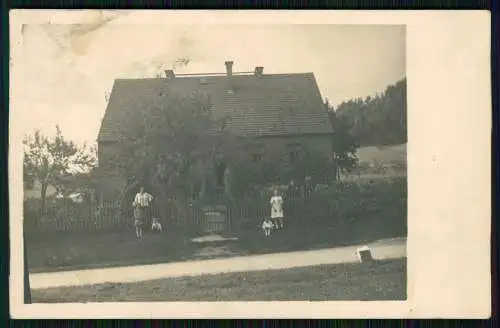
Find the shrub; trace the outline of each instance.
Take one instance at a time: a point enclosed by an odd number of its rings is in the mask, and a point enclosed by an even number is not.
[[[329,188],[317,188],[313,195],[308,199],[296,210],[291,214],[318,220],[332,220],[345,219],[353,217],[367,217],[375,215],[380,215],[388,210],[392,210],[397,212],[406,213],[406,179],[402,178],[394,179],[381,179],[374,182],[352,182],[337,184]]]

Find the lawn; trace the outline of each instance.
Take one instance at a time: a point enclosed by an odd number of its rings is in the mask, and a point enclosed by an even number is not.
[[[27,239],[27,245],[29,268],[32,273],[141,264],[174,262],[192,260],[198,258],[197,254],[203,246],[190,242],[193,235],[180,231],[170,231],[162,233],[147,233],[142,241],[138,242],[135,238],[134,230],[109,233],[64,234],[49,236],[35,240]],[[393,216],[370,217],[370,225],[360,219],[347,222],[333,222],[328,225],[304,225],[299,222],[291,222],[284,230],[275,232],[271,238],[265,238],[258,228],[241,231],[236,234],[239,239],[235,241],[222,242],[229,252],[214,256],[219,257],[260,254],[337,247],[363,243],[385,238],[406,236],[406,227],[400,223],[405,219]]]
[[[131,229],[111,232],[83,233],[65,233],[42,236],[35,239],[27,237],[27,243],[28,263],[30,272],[44,272],[118,266],[134,264],[142,264],[185,260],[191,258],[197,248],[190,241],[190,234],[180,234],[175,231],[164,233],[146,233],[144,239],[139,242],[135,237],[135,231]]]
[[[210,275],[195,277],[173,278],[144,282],[121,284],[104,284],[76,287],[52,288],[32,291],[32,301],[38,303],[71,302],[108,302],[131,301],[139,302],[158,301],[315,301],[338,300],[405,300],[407,282],[406,259],[375,262],[374,263],[325,265],[292,269]]]

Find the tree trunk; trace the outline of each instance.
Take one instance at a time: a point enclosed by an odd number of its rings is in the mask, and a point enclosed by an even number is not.
[[[132,182],[127,184],[127,185],[122,191],[118,197],[117,202],[119,208],[122,209],[122,203],[129,191],[138,186],[139,182],[140,181],[135,180]]]
[[[335,183],[338,182],[339,174],[338,175],[339,167],[337,158],[336,153],[333,153],[332,159],[333,163],[333,174],[334,172],[333,178]]]
[[[46,195],[47,191],[48,183],[44,181],[42,181],[41,184],[41,210],[42,216],[45,216],[46,202]]]

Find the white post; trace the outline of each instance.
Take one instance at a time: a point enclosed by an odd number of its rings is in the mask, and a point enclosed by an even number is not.
[[[358,248],[356,252],[358,257],[359,262],[363,263],[366,262],[370,262],[374,261],[371,251],[368,246],[364,246],[359,248]]]

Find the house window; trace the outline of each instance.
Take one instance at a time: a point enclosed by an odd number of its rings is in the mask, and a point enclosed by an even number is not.
[[[289,159],[289,162],[292,163],[297,162],[300,158],[300,144],[294,143],[287,145],[287,151]]]
[[[216,185],[219,187],[224,187],[224,177],[226,168],[224,163],[219,163],[216,167]]]
[[[260,153],[254,153],[252,156],[253,163],[254,162],[260,162],[262,159],[262,154]]]
[[[298,150],[291,150],[289,153],[289,160],[292,164],[293,163],[297,161],[298,161],[299,157],[299,155]]]
[[[258,162],[262,161],[264,153],[264,149],[265,149],[263,144],[257,143],[259,144],[253,144],[250,151],[252,155],[251,154],[253,163],[254,162]]]

